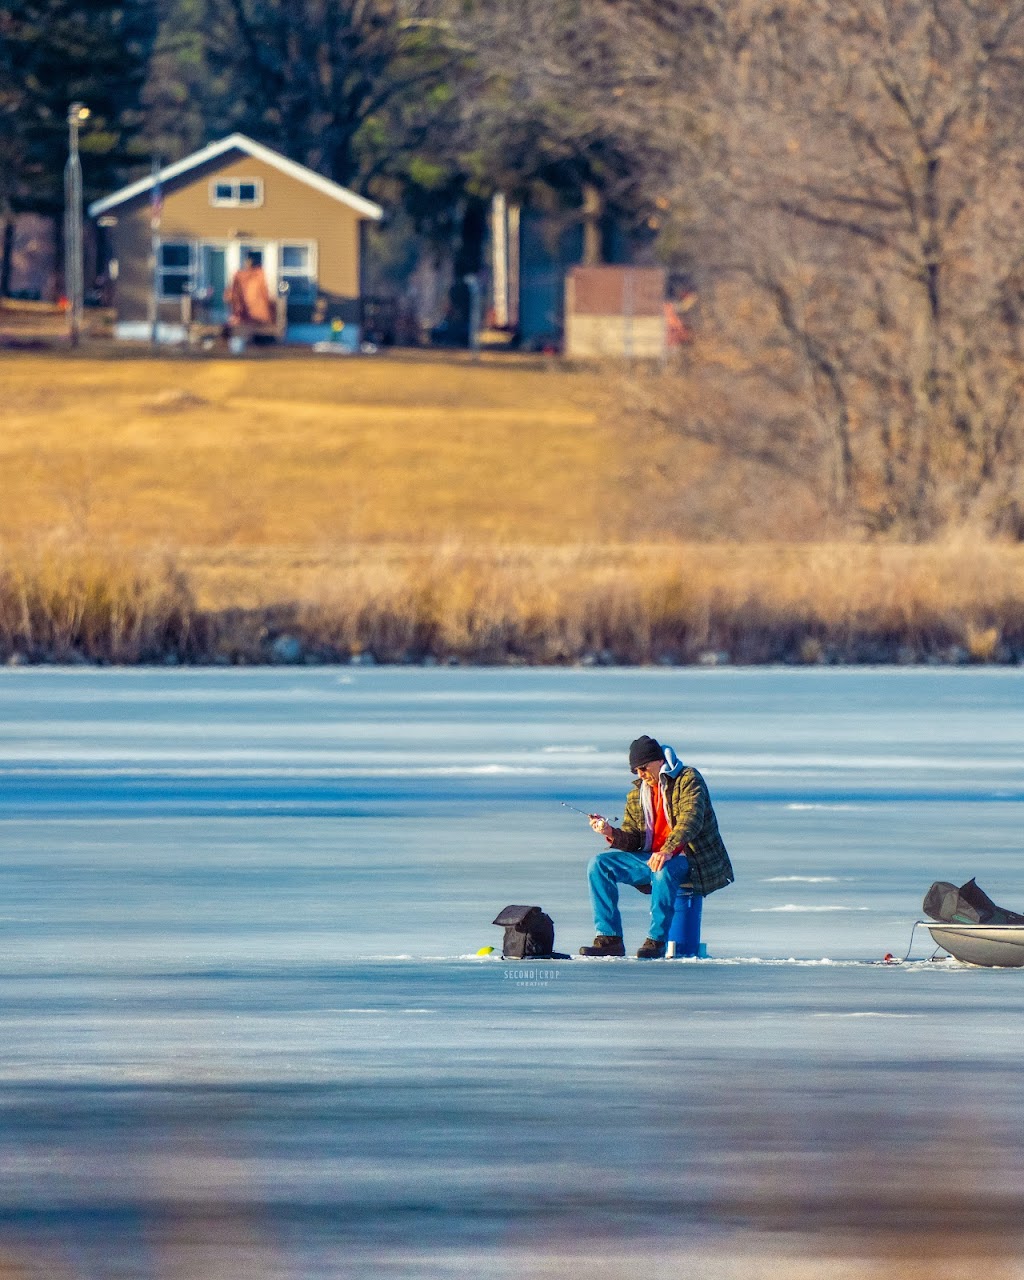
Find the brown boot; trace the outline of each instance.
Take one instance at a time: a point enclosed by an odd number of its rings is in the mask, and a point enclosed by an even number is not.
[[[623,938],[615,935],[599,935],[595,938],[593,946],[581,947],[579,954],[583,956],[600,957],[625,957],[625,951]]]
[[[637,953],[637,958],[642,960],[651,959],[660,959],[665,957],[666,951],[666,942],[657,942],[648,937]]]

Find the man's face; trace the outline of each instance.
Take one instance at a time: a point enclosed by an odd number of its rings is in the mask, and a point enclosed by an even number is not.
[[[637,767],[634,774],[642,781],[646,781],[652,784],[656,781],[661,771],[663,764],[663,760],[656,760]]]

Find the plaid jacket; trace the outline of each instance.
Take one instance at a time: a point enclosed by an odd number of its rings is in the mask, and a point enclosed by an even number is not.
[[[662,775],[666,813],[673,827],[664,847],[685,852],[690,860],[691,877],[696,893],[704,896],[733,882],[734,872],[720,832],[705,780],[696,769],[687,766],[677,778]],[[646,830],[638,780],[628,793],[622,827],[613,829],[610,846],[628,852],[645,852]]]

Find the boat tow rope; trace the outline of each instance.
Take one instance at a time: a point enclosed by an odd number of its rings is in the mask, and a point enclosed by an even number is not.
[[[908,961],[914,946],[916,930],[919,926],[924,925],[926,926],[934,922],[920,919],[914,922],[911,933],[909,947],[904,957],[895,963],[904,963]],[[932,958],[939,953],[943,948],[937,945]]]

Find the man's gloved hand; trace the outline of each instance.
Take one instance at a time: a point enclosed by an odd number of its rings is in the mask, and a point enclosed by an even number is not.
[[[589,817],[590,825],[595,832],[608,838],[612,835],[613,829],[606,819],[602,815],[592,814]]]

